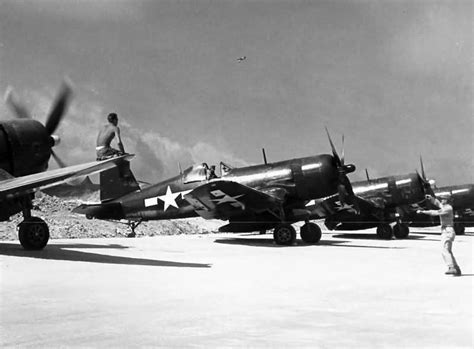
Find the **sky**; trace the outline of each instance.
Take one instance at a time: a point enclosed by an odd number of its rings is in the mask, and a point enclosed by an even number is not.
[[[11,85],[38,120],[44,120],[64,76],[73,81],[75,95],[68,112],[57,132],[63,142],[54,150],[70,165],[95,159],[95,139],[109,112],[117,112],[126,150],[136,154],[131,166],[137,177],[155,183],[177,173],[179,162],[183,168],[204,161],[214,165],[221,161],[238,166],[262,163],[261,148],[265,148],[268,160],[276,161],[331,152],[324,127],[328,127],[339,150],[344,134],[346,163],[354,163],[358,170],[349,176],[353,180],[365,179],[365,167],[375,177],[412,172],[419,167],[419,156],[423,156],[427,177],[436,179],[438,186],[473,182],[473,51],[473,3],[469,1],[361,1],[179,0],[173,1],[113,0],[0,0],[0,92]],[[12,113],[1,103],[0,119],[12,118]]]

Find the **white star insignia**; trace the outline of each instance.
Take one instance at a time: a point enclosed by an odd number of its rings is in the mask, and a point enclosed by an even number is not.
[[[181,192],[172,193],[170,188],[168,185],[167,190],[167,191],[165,195],[148,198],[144,199],[144,205],[145,207],[149,207],[158,205],[158,199],[159,199],[165,203],[164,209],[166,212],[166,210],[169,206],[173,206],[177,208],[179,208],[177,204],[176,203],[176,199],[180,194],[183,199],[185,195],[192,191],[193,190],[179,191]]]
[[[177,197],[182,194],[180,192],[174,193],[173,194],[169,186],[167,188],[166,194],[161,196],[158,196],[158,199],[162,200],[164,203],[164,211],[166,211],[169,206],[174,206],[175,208],[179,208],[176,202],[176,197]]]

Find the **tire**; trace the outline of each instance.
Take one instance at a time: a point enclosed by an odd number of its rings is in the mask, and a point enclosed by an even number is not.
[[[274,229],[274,240],[277,245],[284,245],[288,246],[293,244],[295,242],[296,238],[296,231],[291,224],[288,224],[284,223],[279,225]]]
[[[391,226],[390,225],[386,223],[383,223],[378,226],[376,231],[377,233],[377,237],[380,239],[389,240],[391,239],[393,235],[393,231]]]
[[[313,223],[306,223],[301,227],[300,232],[301,239],[306,243],[310,244],[314,244],[319,242],[321,238],[322,234],[320,227],[317,224]]]
[[[397,223],[393,228],[393,232],[394,236],[398,239],[405,239],[408,237],[409,233],[409,228],[408,224],[404,223]]]
[[[461,223],[454,223],[454,228],[453,226],[456,235],[464,235],[465,233],[465,225]]]
[[[50,236],[49,231],[48,225],[40,218],[36,217],[30,217],[19,224],[19,240],[24,249],[31,250],[40,250],[44,248],[47,244]]]

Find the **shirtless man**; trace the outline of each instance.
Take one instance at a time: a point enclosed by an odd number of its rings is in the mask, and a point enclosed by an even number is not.
[[[451,198],[442,198],[441,202],[430,195],[426,195],[426,199],[430,201],[435,206],[439,208],[439,210],[417,210],[417,214],[426,214],[432,216],[440,216],[441,229],[442,255],[448,267],[447,275],[459,276],[461,275],[461,271],[456,261],[452,252],[452,245],[455,238],[455,234],[453,226],[453,218],[454,220],[453,208],[450,203]]]
[[[110,113],[107,118],[109,123],[102,128],[99,133],[97,139],[96,146],[97,160],[104,160],[114,156],[119,156],[124,154],[125,152],[120,135],[120,130],[118,126],[118,117],[116,113]],[[116,135],[117,139],[119,150],[115,149],[110,146],[111,142]]]

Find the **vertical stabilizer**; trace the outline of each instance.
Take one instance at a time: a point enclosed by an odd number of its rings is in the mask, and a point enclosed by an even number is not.
[[[120,197],[140,189],[140,188],[130,168],[130,161],[124,161],[112,168],[104,171],[100,173],[100,198],[101,202],[106,202]]]

